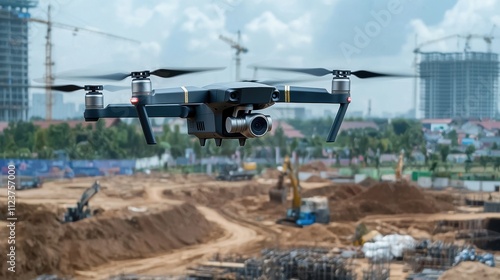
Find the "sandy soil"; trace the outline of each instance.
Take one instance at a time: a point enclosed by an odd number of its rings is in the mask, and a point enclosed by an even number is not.
[[[436,220],[481,219],[492,217],[500,218],[500,214],[473,213],[465,213],[451,204],[452,199],[448,193],[425,193],[412,187],[387,185],[369,187],[360,185],[338,185],[320,180],[301,182],[304,196],[324,195],[329,197],[333,221],[328,225],[315,225],[301,229],[274,224],[275,220],[283,216],[289,204],[277,205],[269,201],[267,193],[270,187],[276,184],[276,179],[271,176],[243,182],[219,182],[207,176],[155,174],[150,176],[142,175],[99,178],[103,190],[90,201],[90,207],[104,209],[103,217],[90,218],[89,220],[113,217],[125,209],[132,212],[146,209],[150,213],[183,207],[184,202],[194,206],[198,213],[214,226],[210,233],[200,242],[187,243],[180,247],[164,248],[145,256],[116,259],[103,259],[98,264],[74,270],[75,279],[105,279],[111,275],[124,274],[145,274],[149,275],[182,274],[187,268],[211,257],[216,253],[255,254],[265,247],[319,246],[351,248],[351,238],[357,224],[361,221],[385,234],[392,233],[410,234],[417,238],[430,238]],[[95,179],[89,178],[77,179],[46,183],[42,189],[19,191],[17,196],[18,202],[39,205],[56,212],[65,207],[74,206],[84,190],[92,185]],[[391,264],[391,279],[404,279],[403,264]],[[0,192],[0,202],[6,199],[4,192]],[[319,165],[310,168],[322,170],[323,166]],[[363,268],[363,262],[359,261],[359,269]]]

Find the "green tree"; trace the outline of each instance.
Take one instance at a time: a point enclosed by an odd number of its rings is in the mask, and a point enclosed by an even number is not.
[[[486,170],[486,168],[490,160],[489,157],[485,156],[480,156],[479,161],[480,164],[483,168],[483,170]]]
[[[441,161],[444,163],[446,163],[448,155],[449,155],[450,151],[450,147],[447,145],[440,145],[439,148],[439,152],[441,156]]]
[[[466,149],[466,151],[465,152],[468,158],[468,161],[469,159],[472,163],[472,155],[476,150],[474,145],[469,145]]]

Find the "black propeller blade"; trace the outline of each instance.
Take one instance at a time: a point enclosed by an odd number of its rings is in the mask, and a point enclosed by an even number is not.
[[[338,70],[330,70],[323,68],[289,68],[275,67],[257,66],[253,66],[256,68],[267,70],[285,71],[302,73],[311,75],[316,76],[324,76],[329,74],[333,74]],[[413,77],[413,75],[398,74],[380,73],[364,70],[355,71],[351,72],[351,74],[361,79],[369,78],[384,77]]]
[[[158,69],[151,71],[147,71],[149,70],[144,71],[128,73],[115,73],[100,75],[91,75],[73,76],[69,76],[59,75],[58,78],[68,78],[91,79],[99,79],[120,81],[136,73],[145,73],[163,78],[169,78],[186,74],[201,72],[208,71],[221,70],[225,67],[208,67],[206,68],[166,68]]]
[[[56,91],[67,92],[72,92],[85,89],[85,87],[72,84],[67,84],[69,85],[57,85],[49,86],[39,85],[41,86],[33,85],[32,85],[28,87],[35,88],[40,88],[45,89],[49,88]],[[130,86],[122,86],[108,85],[104,85],[102,89],[108,91],[113,92],[128,89],[130,89]]]
[[[292,83],[303,82],[317,81],[317,79],[308,79],[300,78],[296,78],[294,79],[253,79],[241,80],[241,82],[252,82],[264,84],[273,86],[276,85],[288,84]]]

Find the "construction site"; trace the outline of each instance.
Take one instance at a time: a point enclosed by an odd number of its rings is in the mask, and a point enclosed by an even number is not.
[[[458,275],[473,279],[498,279],[500,275],[498,264],[500,244],[500,214],[497,209],[486,212],[484,206],[466,206],[464,192],[449,188],[444,190],[423,190],[404,178],[389,182],[380,182],[369,178],[359,183],[335,183],[330,179],[319,176],[320,172],[336,173],[334,169],[318,163],[304,164],[299,170],[318,174],[300,182],[290,163],[287,159],[280,169],[266,169],[250,179],[226,180],[204,174],[173,174],[158,172],[103,177],[64,179],[45,182],[42,187],[17,191],[16,214],[18,218],[16,241],[16,274],[8,273],[5,260],[1,265],[1,279],[389,279],[456,279]],[[1,250],[7,250],[9,230],[3,221]],[[5,193],[2,192],[1,220],[6,221],[7,209]],[[500,193],[493,193],[489,208],[500,198]]]

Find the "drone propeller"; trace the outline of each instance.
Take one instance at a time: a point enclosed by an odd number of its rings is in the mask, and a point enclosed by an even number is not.
[[[330,74],[334,74],[339,70],[330,70],[323,68],[286,68],[276,67],[256,66],[256,68],[267,70],[287,71],[307,74],[315,76],[324,76]],[[365,70],[352,71],[351,74],[361,79],[369,78],[386,77],[413,77],[412,75],[400,74],[394,74],[374,72]]]
[[[293,79],[263,79],[261,80],[257,79],[253,79],[241,80],[241,82],[251,82],[264,84],[273,86],[276,85],[288,84],[293,83],[301,82],[318,81],[315,79],[308,79],[300,78],[297,78]]]
[[[32,85],[28,87],[35,88],[52,89],[52,90],[64,92],[72,92],[80,90],[92,90],[96,89],[98,90],[97,86],[82,86],[71,84],[67,84],[69,85],[65,85],[41,86]],[[104,85],[103,87],[102,85],[103,89],[104,90],[112,92],[128,89],[131,87],[127,86],[126,86]]]
[[[152,75],[157,76],[163,78],[169,78],[186,74],[208,71],[221,70],[226,67],[208,67],[206,68],[166,68],[158,69],[151,71],[147,70],[138,72],[124,73],[115,73],[100,75],[94,75],[72,76],[58,76],[58,78],[69,78],[92,79],[99,79],[120,81],[130,76],[138,75],[146,77]]]

